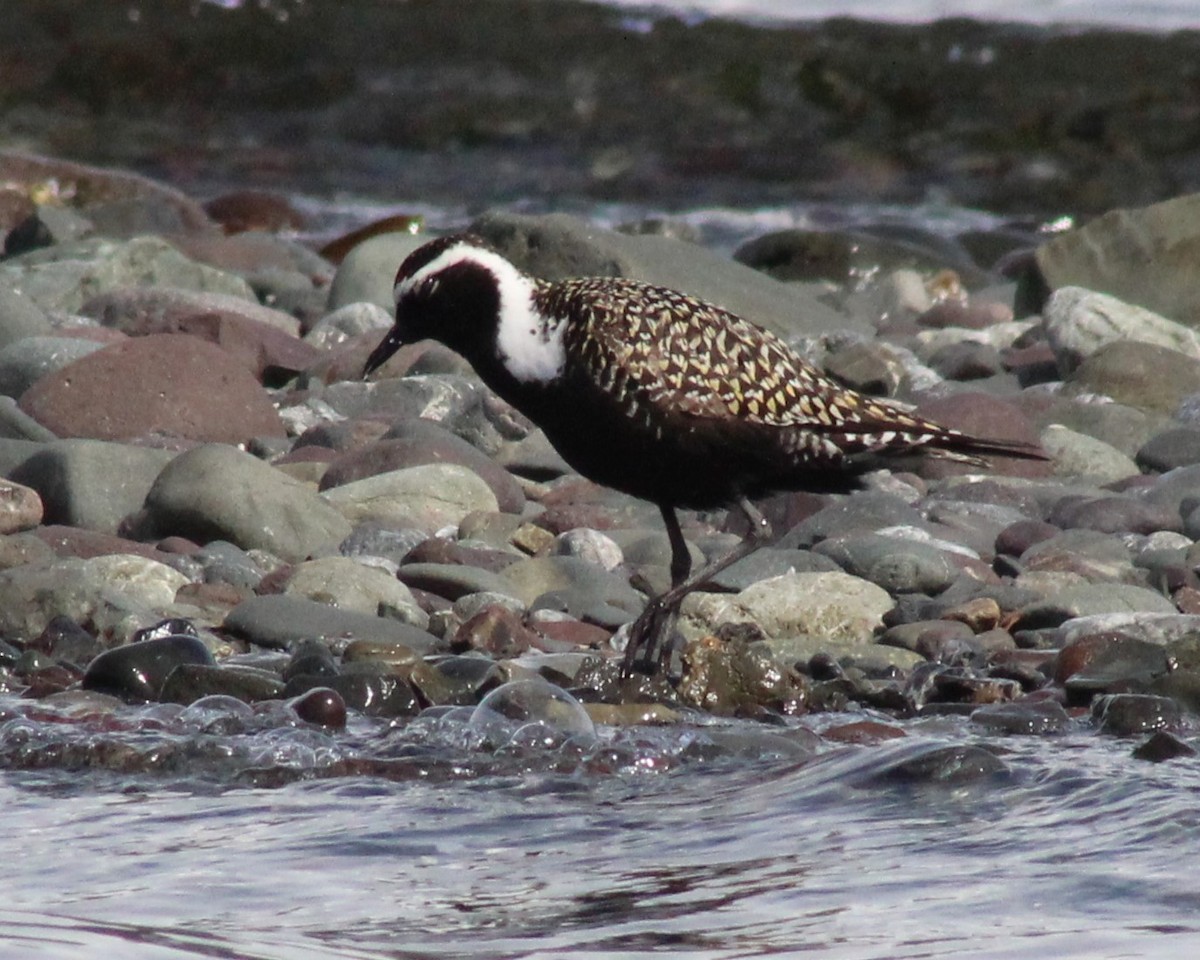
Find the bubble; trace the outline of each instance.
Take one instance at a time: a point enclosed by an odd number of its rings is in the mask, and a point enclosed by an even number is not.
[[[526,679],[506,683],[488,694],[473,711],[469,724],[470,728],[492,746],[501,746],[517,736],[524,745],[540,742],[551,748],[569,738],[595,738],[594,724],[581,704],[566,691],[544,680]],[[546,732],[538,736],[538,727]]]

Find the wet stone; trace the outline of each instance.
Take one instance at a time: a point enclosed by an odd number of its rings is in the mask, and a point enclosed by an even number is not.
[[[288,706],[300,720],[333,731],[340,731],[345,728],[347,719],[346,703],[338,692],[328,687],[315,687],[288,701]]]
[[[327,644],[317,640],[305,640],[296,644],[283,671],[283,680],[288,681],[295,676],[326,677],[336,676],[339,672],[338,664]]]
[[[967,744],[957,745],[935,745],[905,740],[896,742],[897,749],[891,759],[875,763],[867,770],[849,781],[855,786],[927,785],[958,786],[995,778],[1008,772],[1008,767],[998,756],[981,747]]]
[[[1132,736],[1180,726],[1182,718],[1179,706],[1169,698],[1149,695],[1123,693],[1098,697],[1092,706],[1092,716],[1099,724],[1101,732],[1116,736]]]
[[[1135,748],[1132,755],[1137,759],[1157,763],[1180,757],[1190,757],[1195,756],[1197,752],[1195,748],[1174,734],[1164,730],[1157,730],[1144,742]]]
[[[806,700],[803,678],[799,674],[781,667],[775,659],[737,639],[726,643],[712,636],[690,642],[682,652],[683,674],[678,687],[678,698],[684,703],[719,716],[752,716],[763,709],[788,715],[803,712]]]
[[[284,696],[291,698],[302,695],[317,687],[328,687],[337,693],[343,700],[346,706],[368,716],[389,718],[414,716],[421,711],[422,706],[410,684],[404,679],[384,670],[369,673],[365,672],[346,673],[333,678],[312,678],[312,683],[305,683],[309,678],[295,677],[287,685]]]
[[[1083,636],[1064,647],[1058,654],[1053,673],[1055,681],[1063,686],[1071,703],[1086,704],[1096,695],[1119,689],[1143,689],[1153,681],[1169,672],[1170,664],[1164,646],[1117,633],[1102,633]]]
[[[214,661],[206,645],[195,636],[168,636],[129,644],[106,651],[90,663],[82,679],[82,688],[116,696],[128,702],[147,702],[159,700],[164,683],[173,671],[183,665],[213,666]]]
[[[248,667],[194,663],[183,663],[174,668],[163,683],[159,696],[160,701],[187,705],[208,696],[227,696],[248,703],[281,698],[286,684],[277,676],[269,672]]]
[[[1065,709],[1055,701],[1022,699],[1013,702],[993,704],[978,708],[970,714],[971,722],[991,732],[1012,735],[1032,735],[1039,736],[1063,733],[1070,725],[1070,718]]]
[[[286,649],[298,641],[319,639],[332,642],[343,638],[372,639],[384,642],[399,642],[421,653],[430,652],[438,643],[437,638],[416,627],[392,619],[345,611],[307,599],[277,595],[253,597],[236,606],[225,619],[224,626],[230,633],[269,648]]]
[[[104,651],[102,642],[68,617],[56,616],[51,619],[40,636],[30,643],[29,648],[45,651],[56,660],[82,668],[87,666]]]

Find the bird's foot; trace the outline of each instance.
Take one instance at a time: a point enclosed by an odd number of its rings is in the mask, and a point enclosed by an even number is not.
[[[637,673],[652,676],[664,671],[671,653],[671,635],[676,617],[676,607],[663,602],[663,597],[651,599],[643,611],[630,627],[621,670],[622,677],[629,677]]]

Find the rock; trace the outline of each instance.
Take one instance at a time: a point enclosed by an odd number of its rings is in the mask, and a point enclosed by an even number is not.
[[[162,702],[189,705],[205,697],[214,696],[231,697],[246,703],[281,698],[285,688],[283,681],[266,671],[229,665],[219,667],[210,663],[191,663],[183,662],[170,671],[162,685],[158,697]]]
[[[393,232],[370,238],[355,246],[344,258],[338,268],[330,289],[328,309],[334,311],[353,303],[373,303],[390,314],[394,314],[395,302],[393,289],[396,272],[407,255],[428,241],[427,236],[402,232]]]
[[[1127,302],[1136,304],[1190,327],[1200,327],[1200,298],[1182,278],[1200,256],[1200,232],[1195,228],[1200,211],[1200,194],[1191,194],[1141,208],[1112,210],[1080,228],[1055,237],[1037,249],[1037,263],[1051,290],[1070,285],[1104,291]]]
[[[1098,483],[1109,483],[1137,475],[1139,471],[1139,464],[1132,458],[1104,441],[1070,429],[1060,424],[1051,424],[1042,431],[1040,438],[1042,449],[1052,458],[1054,474],[1067,477],[1087,477]]]
[[[90,298],[127,286],[167,286],[202,292],[222,293],[254,301],[253,291],[241,278],[190,260],[169,243],[159,237],[141,236],[122,242],[103,240],[83,240],[21,255],[0,264],[0,285],[17,288],[44,309],[76,314]]]
[[[1146,588],[1124,583],[1094,583],[1068,587],[1045,599],[1026,606],[1019,613],[1020,629],[1027,629],[1059,625],[1072,618],[1115,613],[1174,613],[1175,608],[1171,601],[1160,593]]]
[[[1196,749],[1175,735],[1163,730],[1157,730],[1143,743],[1133,750],[1133,756],[1137,759],[1153,762],[1161,762],[1179,757],[1190,757],[1196,755]]]
[[[763,547],[707,580],[703,586],[705,590],[716,591],[738,592],[757,582],[790,573],[817,573],[834,571],[840,569],[835,561],[818,553],[806,550]]]
[[[364,334],[381,334],[394,324],[394,306],[388,310],[372,302],[352,302],[332,310],[313,324],[304,337],[305,342],[321,350],[329,350]]]
[[[1066,732],[1070,725],[1070,718],[1065,709],[1055,701],[1025,699],[1007,703],[990,704],[973,711],[970,716],[971,722],[994,733],[1010,735],[1032,735],[1036,736],[1051,735]]]
[[[982,438],[1017,441],[1037,446],[1037,432],[1031,420],[1014,404],[993,396],[976,392],[965,392],[939,399],[920,402],[916,412],[941,424]],[[1043,477],[1052,472],[1052,465],[1046,462],[1009,457],[995,456],[989,458],[988,473],[994,476]],[[917,471],[922,476],[934,477],[979,472],[979,468],[934,458],[924,458]]]
[[[39,492],[46,509],[45,522],[116,534],[127,516],[139,510],[159,473],[175,456],[170,452],[146,447],[95,440],[62,440],[50,444],[23,462],[8,475]]]
[[[44,505],[36,490],[11,480],[0,479],[0,535],[6,535],[32,529],[40,525],[43,521]]]
[[[227,295],[204,294],[166,289],[123,288],[92,299],[82,308],[84,315],[94,317],[106,325],[134,337],[163,334],[187,334],[217,345],[239,361],[259,379],[284,379],[312,365],[322,356],[317,349],[298,338],[300,324],[290,315]]]
[[[911,505],[888,493],[860,492],[832,503],[793,526],[776,545],[783,548],[810,547],[828,538],[859,533],[873,532],[881,527],[908,526],[921,527],[925,522],[922,514]]]
[[[870,643],[886,612],[892,607],[892,599],[883,589],[867,581],[841,572],[825,573],[794,573],[755,583],[736,594],[691,593],[681,606],[679,628],[687,639],[714,632],[723,625],[752,624],[769,637],[812,635],[833,641]]]
[[[352,523],[372,522],[413,525],[431,534],[449,525],[456,525],[469,513],[476,511],[497,511],[498,505],[494,493],[479,476],[467,468],[452,463],[437,463],[406,468],[372,476],[325,491],[322,495],[327,503],[336,509]]]
[[[1054,291],[1044,308],[1043,323],[1047,338],[1054,352],[1060,375],[1065,378],[1101,347],[1117,341],[1134,341],[1155,345],[1177,351],[1195,359],[1200,359],[1200,337],[1195,330],[1160,315],[1150,310],[1123,302],[1115,297],[1074,286],[1067,286]],[[1196,319],[1200,323],[1200,309]]]
[[[252,597],[235,607],[224,620],[224,628],[233,634],[265,647],[284,649],[305,640],[339,641],[346,638],[401,643],[422,654],[432,650],[438,639],[418,628],[393,619],[340,610],[312,600],[280,595]]]
[[[1170,414],[1176,410],[1184,398],[1200,391],[1200,361],[1164,347],[1129,341],[1117,341],[1097,349],[1069,377],[1063,389],[1067,396],[1089,393],[1110,397],[1118,402],[1146,411]]]
[[[0,348],[5,348],[27,338],[45,336],[51,334],[52,330],[44,310],[25,294],[7,284],[0,284]]]
[[[833,560],[847,573],[875,584],[892,593],[914,593],[937,594],[946,589],[958,576],[959,570],[946,553],[935,546],[910,539],[872,534],[860,534],[827,539],[813,547],[814,551]]]
[[[633,618],[644,606],[645,598],[627,584],[624,579],[576,557],[545,556],[521,560],[503,569],[501,576],[519,600],[528,607],[542,607],[564,611],[573,617],[614,627]]]
[[[187,581],[186,577],[160,562],[128,554],[94,556],[87,559],[69,558],[11,568],[0,573],[0,636],[29,639],[40,635],[54,616],[65,616],[78,623],[88,623],[98,631],[109,631],[116,638],[128,635],[149,620],[159,619],[173,606],[176,592]]]
[[[224,350],[190,336],[166,334],[129,339],[91,354],[43,377],[21,397],[21,409],[59,436],[120,440],[163,434],[203,441],[238,443],[256,436],[284,437],[283,423],[262,386]]]
[[[334,606],[340,609],[391,618],[425,629],[429,622],[428,615],[419,608],[407,586],[382,569],[370,567],[346,557],[325,557],[298,564],[293,568],[283,592],[287,595],[304,597]]]
[[[1086,704],[1097,694],[1116,689],[1144,689],[1155,679],[1168,673],[1171,668],[1163,646],[1115,630],[1084,634],[1066,644],[1056,655],[1053,670],[1054,681],[1063,686],[1072,701]]]
[[[0,349],[0,392],[10,397],[19,397],[40,378],[48,373],[55,372],[83,357],[103,348],[104,344],[97,341],[60,336],[36,336],[21,339]]]
[[[498,510],[507,513],[520,513],[525,503],[525,496],[520,486],[512,476],[479,450],[438,424],[419,419],[396,424],[382,440],[351,450],[332,462],[322,479],[321,486],[322,491],[370,476],[415,466],[437,463],[454,463],[471,470],[485,481],[495,494]]]
[[[184,664],[213,666],[214,661],[204,642],[193,636],[175,635],[128,644],[103,652],[89,665],[82,680],[82,688],[118,697],[128,702],[158,701],[164,684],[173,671]]]
[[[1165,697],[1123,693],[1097,697],[1092,706],[1093,718],[1099,722],[1101,732],[1116,736],[1133,736],[1180,725],[1182,720],[1180,708],[1174,701]]]
[[[1200,464],[1200,427],[1179,427],[1166,430],[1147,441],[1137,452],[1135,459],[1137,466],[1143,470],[1164,473],[1179,467]]]
[[[172,534],[186,536],[201,543],[219,539],[228,540],[245,549],[261,548],[294,562],[323,551],[332,551],[350,532],[350,524],[315,492],[261,461],[230,446],[213,444],[198,447],[179,455],[160,473],[145,500],[146,524],[163,535]]]
[[[346,704],[341,695],[331,688],[318,686],[310,689],[305,693],[288,700],[288,705],[300,720],[336,732],[344,730],[347,718]]]
[[[754,715],[765,708],[788,716],[803,712],[806,696],[803,678],[793,671],[781,669],[773,658],[741,641],[723,642],[712,635],[691,641],[682,652],[683,671],[677,689],[679,699],[685,704],[719,716]]]
[[[549,280],[580,276],[625,276],[683,291],[721,306],[784,337],[866,328],[824,306],[816,297],[775,280],[751,268],[694,245],[660,236],[633,236],[606,231],[562,213],[537,217],[503,212],[491,212],[476,220],[469,229],[494,245],[500,253],[534,276]]]
[[[1062,529],[1088,529],[1106,533],[1133,533],[1147,535],[1160,531],[1181,532],[1182,524],[1179,514],[1168,506],[1129,496],[1069,496],[1062,499],[1051,508],[1046,518],[1048,522]]]
[[[402,564],[398,572],[399,579],[410,587],[431,593],[451,601],[456,601],[463,597],[484,592],[514,597],[515,589],[505,577],[488,570],[463,564],[410,562]]]

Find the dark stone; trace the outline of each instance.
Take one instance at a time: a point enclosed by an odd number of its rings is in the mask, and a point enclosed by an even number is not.
[[[1054,681],[1065,687],[1070,703],[1088,704],[1095,695],[1119,688],[1140,689],[1171,670],[1167,655],[1163,646],[1113,632],[1084,635],[1064,647],[1057,655],[1053,672]]]
[[[1063,733],[1070,725],[1070,718],[1065,709],[1057,702],[1050,700],[1021,699],[1013,702],[987,705],[972,712],[970,718],[972,722],[992,732],[1013,735],[1044,735]]]
[[[1187,757],[1196,756],[1197,750],[1174,734],[1164,730],[1157,730],[1144,742],[1134,749],[1132,754],[1134,758],[1151,762],[1161,762],[1179,757]]]
[[[1049,523],[1063,529],[1088,529],[1106,533],[1128,533],[1149,534],[1162,530],[1180,532],[1182,524],[1178,513],[1167,506],[1127,496],[1086,497],[1070,496],[1056,503],[1047,517]]]
[[[116,696],[128,702],[148,702],[158,700],[164,684],[172,672],[181,665],[214,666],[214,661],[206,645],[197,636],[179,636],[162,637],[129,644],[106,651],[95,658],[89,665],[82,679],[82,688]]]
[[[28,649],[42,650],[55,659],[81,668],[85,667],[104,651],[103,643],[70,618],[60,615],[52,618],[48,623],[42,634],[30,643]]]
[[[346,703],[338,692],[328,687],[313,687],[305,693],[291,699],[287,704],[301,720],[334,731],[339,731],[345,728],[347,717]]]
[[[295,676],[324,677],[333,677],[340,673],[337,662],[327,644],[318,640],[305,640],[296,644],[291,657],[283,672],[283,678],[286,682]]]
[[[981,747],[967,744],[946,745],[898,740],[892,756],[851,779],[852,785],[859,787],[906,785],[939,785],[953,787],[996,778],[1008,773],[1008,766],[993,753]]]
[[[984,379],[1004,372],[1004,365],[999,351],[987,344],[960,342],[942,347],[929,357],[928,365],[948,380],[964,381]]]
[[[275,675],[262,670],[239,666],[184,663],[175,667],[163,683],[159,697],[161,701],[188,705],[207,696],[228,696],[247,703],[280,698],[284,691],[284,683]]]
[[[1156,472],[1166,472],[1175,468],[1200,464],[1200,428],[1190,427],[1178,427],[1163,431],[1141,446],[1134,457],[1139,469]]]
[[[1032,545],[1048,540],[1061,532],[1060,528],[1040,520],[1023,520],[1012,524],[1004,529],[997,537],[994,551],[999,555],[1021,557]]]
[[[453,651],[459,653],[469,650],[478,650],[495,658],[511,659],[539,645],[539,638],[522,621],[521,617],[509,609],[495,605],[483,609],[461,625],[456,632],[450,646]]]
[[[1167,697],[1123,693],[1098,697],[1092,706],[1092,717],[1099,722],[1101,732],[1117,736],[1131,736],[1171,727],[1178,727],[1182,718],[1179,705]]]

